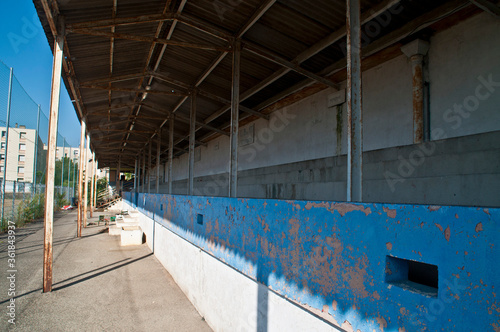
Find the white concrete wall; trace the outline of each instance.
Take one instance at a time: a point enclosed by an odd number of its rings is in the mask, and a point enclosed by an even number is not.
[[[431,93],[431,126],[433,130],[442,129],[447,137],[456,137],[498,130],[500,129],[500,67],[499,63],[500,55],[500,20],[486,13],[483,13],[436,35],[430,40],[429,61],[429,68]],[[496,84],[490,90],[485,87],[479,77],[483,77],[487,81],[490,76]],[[439,138],[440,131],[435,132],[433,138]],[[462,111],[456,110],[455,105],[461,107]]]

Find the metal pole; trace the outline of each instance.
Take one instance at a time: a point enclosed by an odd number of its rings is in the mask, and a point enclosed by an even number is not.
[[[82,230],[83,208],[82,192],[84,177],[83,171],[84,153],[85,140],[86,124],[85,120],[82,119],[81,124],[81,131],[79,151],[79,163],[78,167],[79,169],[78,192],[78,209],[77,232],[77,237],[81,237]]]
[[[85,158],[84,162],[85,168],[84,192],[83,213],[83,227],[86,228],[87,226],[87,219],[88,199],[88,186],[87,182],[89,181],[89,177],[90,171],[89,173],[88,157],[88,153],[90,149],[90,138],[88,134],[87,135],[87,139],[85,151]]]
[[[135,161],[134,178],[134,192],[137,192],[137,188],[138,172],[138,161],[137,157]]]
[[[7,105],[6,128],[6,135],[5,140],[6,144],[5,148],[4,171],[4,179],[2,185],[2,191],[1,214],[1,222],[2,228],[4,225],[4,214],[5,196],[5,192],[7,177],[7,169],[8,149],[8,145],[10,118],[10,114],[12,99],[13,74],[13,68],[10,68],[9,85]]]
[[[14,221],[15,219],[15,208],[16,192],[16,188],[17,182],[15,181],[13,181],[13,198],[12,203],[11,220]]]
[[[37,175],[36,177],[37,172],[38,156],[38,145],[39,135],[40,119],[41,107],[39,103],[38,107],[37,118],[37,128],[35,134],[35,142],[34,161],[34,165],[33,167],[34,171],[33,180],[34,186],[34,190],[33,192],[36,196],[36,188],[37,180],[36,182]]]
[[[156,166],[156,193],[159,193],[160,179],[160,170],[161,144],[161,128],[158,132],[157,137],[157,147]]]
[[[237,197],[238,160],[238,143],[239,121],[239,97],[240,77],[241,41],[237,40],[234,45],[232,68],[232,86],[231,109],[231,118],[230,141],[230,150],[229,183],[229,197]]]
[[[50,292],[52,288],[53,244],[53,223],[54,201],[54,187],[55,165],[58,119],[59,105],[61,82],[62,63],[64,56],[63,52],[64,46],[64,32],[56,37],[54,48],[54,54],[52,78],[51,95],[49,122],[48,148],[47,155],[47,172],[46,177],[45,200],[44,233],[44,254],[43,277],[43,292]]]
[[[71,204],[70,193],[70,186],[71,168],[71,147],[69,147],[69,155],[70,157],[68,159],[68,173],[67,190],[67,195],[69,203]]]
[[[174,137],[174,123],[175,119],[174,116],[171,116],[169,124],[169,139],[168,160],[168,193],[171,194],[173,193],[172,188],[173,190],[173,164],[172,166],[173,161],[173,157]]]
[[[63,142],[62,157],[61,174],[61,194],[63,194],[63,189],[64,171],[64,166],[65,144],[65,140],[63,136]]]
[[[143,194],[145,192],[146,178],[146,153],[144,148],[143,153],[143,161],[142,178],[142,190]]]
[[[121,179],[120,175],[121,171],[121,158],[120,156],[118,161],[117,176],[117,194],[120,195],[121,195]]]
[[[97,197],[97,177],[98,163],[96,159],[94,159],[94,191],[93,204],[94,208],[96,207]]]
[[[148,165],[147,177],[148,181],[148,193],[152,192],[151,191],[151,178],[152,160],[152,140],[150,140],[149,143],[149,148]]]
[[[95,152],[93,152],[92,155],[92,166],[90,170],[90,218],[94,217],[93,216],[93,210],[94,206],[93,205],[94,187],[94,164]]]
[[[193,91],[191,98],[190,121],[189,147],[188,170],[188,195],[193,195],[194,183],[194,154],[195,144],[196,122],[196,91]]]
[[[360,13],[360,0],[347,0],[347,72],[348,76],[347,81],[348,127],[348,152],[347,175],[347,201],[362,202],[362,154],[363,150],[362,133],[362,108],[361,53],[361,36]]]

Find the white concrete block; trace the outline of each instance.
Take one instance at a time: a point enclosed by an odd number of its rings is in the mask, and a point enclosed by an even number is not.
[[[122,235],[121,234],[122,227],[116,226],[117,225],[113,225],[109,227],[109,235],[116,236]]]
[[[140,227],[138,226],[124,226],[121,231],[121,245],[124,246],[137,245],[141,245],[142,243],[143,233]]]

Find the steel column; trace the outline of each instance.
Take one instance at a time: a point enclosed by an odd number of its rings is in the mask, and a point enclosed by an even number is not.
[[[96,159],[94,157],[94,193],[93,204],[94,208],[96,207],[97,195],[97,171],[98,167],[97,164],[98,164]]]
[[[238,144],[239,122],[239,103],[240,95],[239,91],[240,87],[240,74],[241,52],[241,41],[237,40],[234,45],[233,59],[232,64],[232,85],[231,108],[231,117],[230,140],[230,155],[229,178],[229,197],[237,197],[238,162]]]
[[[55,37],[51,93],[48,142],[46,183],[45,194],[44,229],[44,253],[43,276],[43,292],[50,292],[52,288],[53,244],[53,224],[54,202],[54,192],[55,164],[57,136],[58,120],[61,80],[62,67],[64,56],[64,32]]]
[[[149,147],[148,166],[147,177],[148,181],[148,193],[151,193],[151,178],[152,160],[152,140],[150,140],[149,143]]]
[[[168,194],[172,194],[173,181],[172,177],[173,171],[172,163],[173,163],[174,138],[174,124],[175,118],[176,117],[172,116],[169,121],[169,139],[168,160]]]
[[[94,164],[95,152],[93,152],[92,155],[92,163],[90,179],[90,218],[94,217],[93,216],[93,212],[94,206],[93,202],[94,192]]]
[[[70,189],[71,171],[71,145],[69,151],[69,152],[68,165],[68,175],[67,188],[68,200],[71,206]]]
[[[348,76],[347,81],[348,127],[348,152],[347,175],[347,201],[362,202],[362,155],[363,151],[362,138],[362,104],[361,39],[360,6],[360,0],[347,0],[347,72]]]
[[[142,190],[143,194],[145,192],[146,178],[146,152],[144,148],[143,153],[143,161],[142,178]]]
[[[117,177],[117,191],[118,195],[121,195],[121,175],[120,177],[121,169],[121,157],[119,157],[118,162],[117,173],[116,171]]]
[[[158,132],[157,137],[157,146],[156,165],[156,193],[159,193],[160,179],[160,167],[161,147],[161,128]]]
[[[196,99],[197,95],[195,90],[191,96],[190,122],[189,146],[189,154],[188,163],[189,161],[188,170],[188,195],[193,195],[194,185],[194,153],[195,145],[196,123]]]
[[[62,158],[61,176],[61,194],[63,194],[63,190],[64,186],[63,187],[64,173],[64,164],[65,144],[65,139],[63,136],[63,141]]]
[[[87,226],[87,219],[88,199],[88,186],[87,182],[89,181],[89,177],[90,171],[89,173],[88,153],[90,149],[90,138],[88,134],[87,136],[86,149],[85,148],[84,159],[85,170],[84,191],[83,213],[83,227],[86,228]]]
[[[134,192],[137,192],[137,188],[138,172],[138,160],[136,157],[135,161],[134,176]]]
[[[82,229],[83,206],[82,193],[83,184],[84,178],[83,170],[84,152],[85,141],[86,123],[82,118],[81,125],[81,131],[79,151],[79,169],[78,192],[78,208],[77,231],[77,237],[81,237]]]

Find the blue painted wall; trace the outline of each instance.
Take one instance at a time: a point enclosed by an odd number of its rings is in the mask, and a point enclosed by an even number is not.
[[[499,284],[499,231],[500,209],[489,209],[464,207],[364,204],[350,204],[346,203],[216,198],[149,194],[138,194],[137,209],[162,225],[248,276],[268,286],[274,291],[298,303],[328,312],[339,325],[347,320],[356,331],[396,331],[403,327],[408,331],[500,331],[500,305],[497,299]],[[386,275],[393,273],[386,266],[387,256],[395,257],[437,265],[439,282],[437,296],[426,295],[420,288],[410,290],[386,283]],[[134,205],[134,194],[125,193],[124,199]],[[203,225],[199,224],[198,214],[203,215]]]

